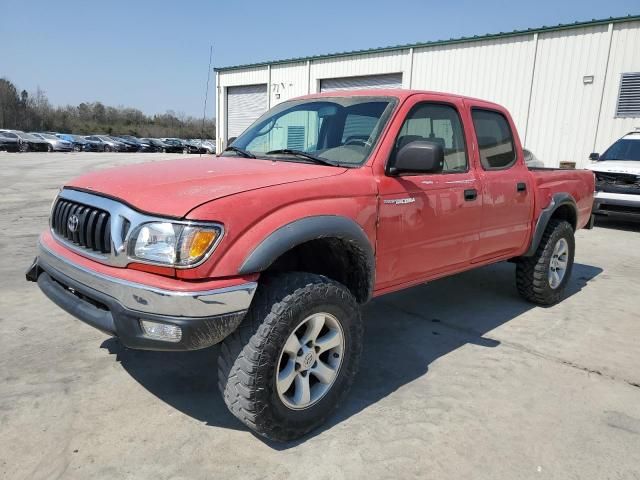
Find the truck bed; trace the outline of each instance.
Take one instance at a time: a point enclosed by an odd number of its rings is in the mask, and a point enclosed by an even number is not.
[[[529,168],[535,183],[536,195],[536,213],[535,218],[537,218],[541,210],[547,206],[551,200],[552,194],[563,192],[569,193],[576,202],[578,209],[578,213],[577,228],[582,228],[588,223],[592,209],[595,186],[595,179],[594,174],[590,170],[576,169],[542,168]]]

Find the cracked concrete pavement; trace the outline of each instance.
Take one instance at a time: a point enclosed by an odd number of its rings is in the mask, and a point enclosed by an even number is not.
[[[81,172],[120,164],[172,157],[158,154],[1,154],[0,214],[2,262],[0,284],[0,479],[94,478],[306,478],[310,479],[397,478],[640,479],[640,223],[600,220],[593,231],[578,231],[576,264],[566,300],[551,308],[537,308],[519,299],[514,286],[514,266],[506,263],[479,269],[377,299],[365,307],[366,335],[361,371],[350,396],[326,426],[293,444],[273,444],[256,438],[227,412],[216,388],[216,347],[193,353],[133,352],[57,308],[23,277],[35,253],[37,235],[46,225],[50,203],[59,184]]]

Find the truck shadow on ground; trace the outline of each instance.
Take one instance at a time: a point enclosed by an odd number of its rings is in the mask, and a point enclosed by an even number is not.
[[[513,264],[501,263],[467,272],[376,299],[366,306],[363,313],[365,324],[365,344],[360,371],[350,395],[326,424],[298,441],[284,444],[265,441],[269,446],[278,450],[292,448],[329,429],[391,394],[401,387],[426,374],[432,362],[466,344],[471,343],[491,348],[498,346],[501,342],[483,337],[486,333],[536,307],[522,300],[517,294],[514,283],[515,268]],[[180,353],[135,351],[124,348],[116,339],[109,339],[102,344],[134,379],[160,399],[183,413],[212,426],[241,430],[247,429],[228,412],[217,387],[217,346],[200,351]],[[573,274],[567,289],[567,298],[586,287],[589,282],[602,272],[601,268],[575,263]]]

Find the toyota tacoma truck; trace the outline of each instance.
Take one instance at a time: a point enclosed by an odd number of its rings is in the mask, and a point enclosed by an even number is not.
[[[37,259],[26,273],[54,303],[79,319],[120,340],[127,348],[156,350],[194,350],[221,343],[218,364],[218,386],[230,411],[253,431],[280,442],[298,438],[324,422],[348,392],[357,372],[363,344],[363,325],[360,306],[371,298],[502,260],[516,263],[516,288],[527,301],[548,306],[560,301],[570,278],[575,252],[574,231],[590,225],[594,186],[593,172],[576,170],[528,169],[512,118],[503,106],[457,95],[405,90],[371,90],[310,95],[281,103],[264,114],[217,157],[174,160],[89,173],[65,184],[52,204],[49,227],[40,237]]]

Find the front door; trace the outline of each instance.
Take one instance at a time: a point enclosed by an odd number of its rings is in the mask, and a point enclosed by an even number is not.
[[[480,195],[480,182],[470,165],[470,153],[466,144],[463,124],[459,112],[463,106],[461,102],[440,103],[429,99],[429,95],[416,96],[396,139],[389,162],[393,163],[395,154],[404,146],[413,141],[426,141],[440,144],[445,152],[443,173],[381,177],[379,188],[379,219],[377,249],[377,289],[384,289],[407,283],[414,283],[443,271],[469,264],[476,246],[481,219],[482,199]]]

